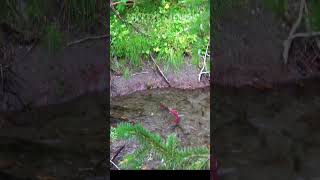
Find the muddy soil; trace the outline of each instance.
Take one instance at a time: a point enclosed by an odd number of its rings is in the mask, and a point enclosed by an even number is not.
[[[107,167],[105,160],[106,146],[105,147],[106,129],[105,121],[106,117],[106,93],[93,93],[79,97],[72,101],[63,104],[44,106],[32,109],[32,111],[25,112],[21,112],[0,113],[0,180],[5,174],[12,179],[50,179],[54,180],[63,179],[81,179],[92,180],[105,179]]]
[[[319,132],[320,128],[319,124],[320,114],[320,78],[302,81],[296,84],[287,84],[270,91],[260,91],[251,87],[239,88],[235,88],[216,86],[214,92],[213,98],[214,98],[212,117],[211,136],[214,142],[214,151],[218,159],[220,168],[219,173],[223,180],[240,179],[254,180],[259,179],[291,180],[294,179],[319,179],[320,175],[318,170],[320,159],[320,136]]]
[[[135,93],[125,96],[111,98],[111,126],[116,127],[117,123],[124,122],[141,123],[144,127],[150,131],[161,135],[162,138],[166,138],[170,133],[175,133],[180,141],[183,147],[189,146],[193,147],[198,146],[205,146],[209,147],[210,143],[210,95],[209,88],[194,90],[181,90],[170,88],[168,89],[148,90]],[[118,164],[122,159],[125,154],[131,153],[140,145],[132,141],[115,141],[111,143],[111,152],[110,157],[114,156],[116,151],[122,146],[125,145],[125,147],[117,157],[114,162]],[[176,108],[179,114],[183,115],[182,119],[178,127],[174,129],[171,127],[174,117],[160,109],[160,102],[171,108]],[[150,160],[145,162],[144,169],[156,169],[160,162],[156,160]]]

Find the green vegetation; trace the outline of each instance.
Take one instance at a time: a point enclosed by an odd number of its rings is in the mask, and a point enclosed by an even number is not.
[[[44,44],[48,47],[50,52],[55,52],[63,45],[62,41],[63,33],[67,31],[78,32],[90,32],[95,31],[99,24],[99,17],[106,11],[107,5],[106,1],[83,0],[46,0],[48,1],[34,0],[23,1],[17,0],[6,0],[0,8],[0,23],[9,25],[17,31],[25,35],[27,34],[31,34],[45,40]]]
[[[209,149],[204,147],[189,147],[185,148],[181,147],[180,143],[175,134],[169,135],[165,141],[160,136],[149,131],[144,128],[140,125],[132,125],[128,123],[120,123],[117,127],[111,129],[111,139],[113,141],[122,139],[129,140],[135,140],[139,142],[140,146],[133,154],[126,154],[120,163],[120,167],[127,169],[141,169],[146,161],[147,161],[147,157],[154,159],[161,160],[162,163],[158,169],[175,170],[192,170],[209,169]]]
[[[62,47],[63,41],[63,36],[61,32],[59,30],[55,24],[51,24],[50,26],[49,24],[45,32],[46,36],[45,37],[45,42],[47,42],[47,47],[51,55],[52,55],[56,52]]]
[[[186,56],[191,56],[194,65],[199,65],[201,56],[205,53],[209,40],[210,27],[209,26],[209,0],[200,0],[196,1],[192,0],[157,0],[153,1],[149,0],[136,0],[133,5],[125,5],[125,1],[121,0],[122,4],[116,6],[116,14],[114,11],[110,18],[111,48],[111,53],[113,60],[110,67],[114,70],[123,72],[123,66],[128,67],[133,70],[138,69],[144,60],[149,60],[151,53],[161,65],[165,65],[165,70],[171,69],[176,70],[183,64]]]
[[[311,30],[315,31],[319,31],[320,29],[320,1],[318,0],[311,0],[309,1],[305,1],[307,2],[308,10],[308,17],[306,17],[310,22]],[[273,11],[277,16],[281,18],[285,18],[287,12],[292,10],[290,8],[289,10],[290,5],[288,0],[264,0],[266,7]],[[294,20],[298,18],[298,14],[295,18],[294,16]],[[301,2],[297,1],[298,4],[301,4],[299,3]],[[295,11],[298,11],[298,9],[295,9]]]
[[[310,18],[309,16],[310,20],[311,26],[314,31],[320,31],[320,1],[318,0],[311,0],[310,3]]]

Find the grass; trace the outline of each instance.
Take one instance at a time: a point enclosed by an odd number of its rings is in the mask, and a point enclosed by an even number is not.
[[[111,21],[110,25],[111,35],[111,54],[114,61],[119,61],[121,65],[137,71],[143,62],[150,59],[149,55],[152,54],[156,57],[158,63],[164,65],[166,70],[178,71],[181,65],[185,63],[185,56],[191,56],[194,60],[192,64],[199,65],[199,58],[198,51],[204,53],[209,40],[209,34],[210,30],[209,23],[209,4],[207,0],[200,0],[196,2],[187,0],[183,1],[154,1],[154,4],[147,1],[138,1],[134,7],[117,7],[118,11],[124,19],[144,33],[137,32],[133,27],[124,23],[115,15],[111,15]]]
[[[55,53],[64,45],[62,39],[63,35],[66,31],[73,32],[90,32],[96,28],[99,24],[98,18],[101,14],[101,10],[107,7],[107,1],[83,0],[49,0],[45,1],[37,0],[20,1],[16,0],[6,0],[0,8],[1,23],[7,23],[22,31],[30,31],[41,36],[45,43],[51,53]]]
[[[58,28],[56,24],[51,24],[46,27],[46,33],[45,39],[44,39],[47,45],[47,49],[49,50],[49,54],[52,55],[59,51],[63,44],[63,35],[59,29]]]

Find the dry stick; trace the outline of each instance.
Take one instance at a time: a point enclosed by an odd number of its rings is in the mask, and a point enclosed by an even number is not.
[[[119,170],[121,169],[111,160],[110,159],[110,163],[111,163]]]
[[[140,73],[135,73],[130,76],[134,76],[142,74],[148,74],[150,72],[138,72]]]
[[[304,3],[305,5],[305,0],[301,0],[300,6],[299,15],[297,20],[291,29],[289,35],[288,39],[284,41],[283,45],[284,45],[283,57],[284,59],[285,64],[287,64],[289,51],[290,49],[293,38],[292,37],[293,35],[296,31],[301,22],[301,21],[303,14],[303,10],[305,6]]]
[[[114,161],[115,159],[125,147],[125,145],[122,146],[117,150],[115,154],[112,158],[111,161]]]
[[[206,50],[205,57],[203,59],[203,66],[198,76],[198,80],[200,83],[201,79],[201,75],[207,73],[209,72],[203,72],[204,68],[205,70],[206,65],[206,61],[207,57],[208,49],[210,42],[209,40]]]
[[[94,40],[107,38],[109,35],[105,34],[104,35],[94,36],[92,36],[81,39],[67,43],[67,47],[73,46],[73,45],[77,44],[82,43],[89,40]]]
[[[158,70],[162,76],[165,80],[169,87],[171,87],[171,85],[167,78],[166,77],[163,73],[160,68],[157,64],[155,60],[151,54],[150,55],[150,56],[153,62],[156,66]]]
[[[130,5],[134,4],[134,1],[129,0],[125,3],[120,1],[112,3],[111,5],[114,6],[120,5],[118,4]]]

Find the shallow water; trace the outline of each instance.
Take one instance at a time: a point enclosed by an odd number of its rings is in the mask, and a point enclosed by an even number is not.
[[[210,94],[209,89],[188,90],[166,89],[160,90],[149,90],[136,93],[126,96],[118,97],[111,99],[111,126],[115,126],[118,122],[128,121],[142,124],[146,129],[159,134],[164,138],[172,133],[176,133],[178,138],[180,139],[183,146],[209,146],[210,142]],[[183,115],[180,125],[181,128],[171,128],[174,117],[163,111],[161,111],[160,106],[161,102],[170,108],[175,108],[181,116]],[[117,160],[118,162],[125,153],[130,153],[136,149],[138,145],[131,142],[125,142],[122,141],[118,142],[112,142],[111,149],[111,157],[114,155],[115,151],[125,143],[126,147]],[[148,168],[156,168],[154,163]]]
[[[4,177],[1,176],[2,172],[14,175],[17,178],[44,179],[102,179],[106,173],[105,152],[106,154],[105,140],[106,134],[106,125],[105,121],[106,117],[105,109],[106,105],[106,98],[105,93],[93,93],[78,98],[67,103],[36,108],[25,112],[20,112],[0,113],[0,120],[1,124],[0,128],[0,179]]]
[[[266,91],[262,92],[251,88],[242,88],[215,87],[214,92],[214,103],[213,111],[211,115],[213,119],[212,123],[211,132],[214,143],[213,149],[219,161],[220,168],[219,172],[223,180],[247,179],[245,180],[268,179],[290,180],[297,179],[320,179],[320,173],[319,171],[320,161],[320,81],[316,79],[294,84],[281,85],[270,91]]]

